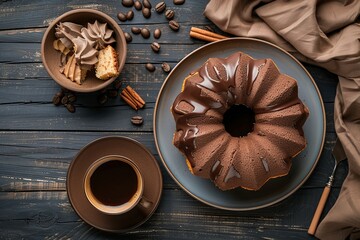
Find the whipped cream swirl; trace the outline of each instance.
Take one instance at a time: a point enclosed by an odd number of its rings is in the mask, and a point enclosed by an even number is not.
[[[81,37],[76,37],[78,38],[73,38],[72,41],[74,43],[75,59],[77,63],[81,66],[81,68],[89,70],[90,69],[98,62],[98,50],[94,49],[90,42],[85,39]]]
[[[89,23],[86,28],[81,25],[70,22],[63,22],[59,23],[55,29],[55,35],[69,50],[73,49],[75,56],[76,63],[83,69],[90,70],[98,61],[98,51],[104,48],[108,45],[115,42],[113,35],[113,31],[107,27],[107,23],[101,23],[96,20],[93,24]]]
[[[84,38],[90,42],[90,43],[94,48],[99,50],[104,48],[108,45],[115,42],[115,40],[112,36],[113,32],[114,31],[107,28],[107,23],[99,23],[96,19],[93,24],[88,23],[88,24],[87,28],[82,28],[81,30],[81,34]]]
[[[81,25],[70,22],[60,22],[55,29],[55,36],[64,44],[66,48],[71,49],[74,45],[72,40],[75,38],[80,37],[81,37],[81,29],[84,27]]]

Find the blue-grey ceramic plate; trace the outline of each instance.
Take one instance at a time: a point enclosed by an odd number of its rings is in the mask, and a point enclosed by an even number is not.
[[[154,132],[157,149],[164,165],[169,173],[182,189],[195,198],[207,204],[218,208],[237,211],[241,211],[262,208],[276,203],[284,199],[293,193],[303,184],[313,171],[322,151],[325,134],[325,113],[321,96],[315,83],[311,76],[306,70],[294,57],[275,45],[261,40],[246,38],[233,38],[208,44],[194,51],[187,56],[174,68],[165,81],[160,91],[155,108],[154,119]],[[290,173],[286,176],[270,180],[259,191],[250,191],[242,189],[238,189],[227,191],[221,191],[209,180],[192,175],[187,168],[184,157],[172,143],[173,134],[175,130],[175,123],[170,108],[175,98],[180,92],[184,78],[192,71],[197,69],[210,57],[224,58],[237,51],[241,51],[256,59],[269,58],[274,60],[281,72],[293,77],[298,80],[299,97],[309,108],[310,114],[304,126],[304,131],[308,146],[294,159]]]

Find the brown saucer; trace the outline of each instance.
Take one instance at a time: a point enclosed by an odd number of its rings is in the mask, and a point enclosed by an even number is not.
[[[147,221],[157,208],[162,192],[162,176],[158,164],[150,151],[145,148],[142,144],[132,139],[125,137],[105,137],[96,140],[83,147],[71,163],[67,175],[67,191],[70,202],[77,214],[86,222],[94,227],[105,231],[114,232],[124,232],[137,227]],[[145,210],[140,207],[135,207],[128,212],[121,215],[108,215],[103,213],[98,210],[90,203],[86,197],[83,185],[85,173],[89,166],[95,161],[106,155],[120,155],[132,159],[138,166],[144,180],[144,189],[143,196],[149,201],[153,203],[152,206]]]

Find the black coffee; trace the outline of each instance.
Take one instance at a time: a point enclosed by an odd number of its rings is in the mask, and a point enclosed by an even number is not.
[[[90,179],[90,184],[91,190],[93,194],[102,204],[110,206],[117,206],[125,203],[129,201],[133,196],[137,190],[138,185],[138,181],[136,173],[132,167],[128,164],[124,162],[115,160],[111,160],[101,165],[95,170]]]

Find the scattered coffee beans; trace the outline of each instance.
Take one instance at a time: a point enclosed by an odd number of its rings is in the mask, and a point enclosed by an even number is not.
[[[119,90],[120,89],[122,85],[122,81],[115,81],[113,85],[116,90]]]
[[[153,42],[151,45],[152,50],[157,53],[160,51],[160,47],[161,47],[159,43],[157,42]]]
[[[171,20],[170,22],[169,20],[169,27],[174,31],[178,31],[180,27],[179,22],[178,24],[175,20]]]
[[[142,2],[144,7],[147,8],[151,9],[152,6],[149,0],[143,0]]]
[[[166,10],[165,15],[165,17],[169,20],[173,19],[175,14],[175,12],[174,11],[169,9],[170,10]]]
[[[123,22],[125,22],[127,19],[126,15],[124,13],[120,12],[117,14],[118,19]]]
[[[74,103],[76,100],[76,96],[74,94],[70,93],[68,96],[67,94],[68,100],[69,103]]]
[[[54,105],[58,106],[62,104],[63,105],[67,108],[68,111],[72,113],[75,112],[75,108],[73,104],[76,100],[76,97],[74,93],[66,89],[62,89],[61,91],[55,94],[52,101]]]
[[[68,103],[68,97],[67,96],[63,96],[61,100],[61,103],[65,105],[66,104]]]
[[[143,38],[148,39],[150,36],[150,30],[147,28],[142,28],[141,30],[141,34]]]
[[[159,2],[155,7],[155,9],[157,13],[161,13],[165,10],[166,6],[165,2]]]
[[[140,116],[133,116],[131,119],[131,123],[135,125],[139,125],[143,124],[143,118]]]
[[[107,102],[108,98],[106,94],[104,93],[103,93],[99,95],[97,99],[99,104],[102,105],[103,105]]]
[[[143,8],[142,11],[143,16],[146,18],[150,18],[151,14],[150,8]]]
[[[185,0],[173,0],[173,3],[176,5],[181,5],[185,3]]]
[[[122,0],[122,5],[126,7],[132,7],[134,5],[134,1],[132,0]]]
[[[75,111],[75,106],[73,104],[69,103],[68,104],[64,104],[64,105],[67,109],[69,112],[74,113]]]
[[[138,9],[138,11],[142,9],[142,5],[140,1],[139,2],[138,0],[134,2],[134,6],[137,11]]]
[[[157,28],[157,29],[154,30],[154,34],[153,34],[155,39],[159,39],[161,35],[161,30]]]
[[[104,88],[100,90],[99,93],[101,94],[105,94],[107,92],[107,88]]]
[[[131,10],[127,12],[126,17],[127,20],[132,20],[134,16],[134,12]]]
[[[129,33],[125,32],[124,33],[124,37],[125,35],[126,42],[130,43],[132,41],[132,37]]]
[[[141,29],[137,27],[132,27],[131,30],[131,32],[135,34],[139,34],[141,31]]]
[[[150,72],[154,72],[155,70],[155,66],[153,64],[149,63],[148,62],[145,66],[148,71]]]
[[[52,100],[53,104],[57,106],[61,104],[61,100],[62,98],[61,93],[56,93],[53,98]]]
[[[163,71],[167,73],[170,72],[171,68],[169,64],[165,62],[163,64],[162,62],[162,67]]]
[[[115,89],[109,89],[107,92],[108,99],[109,98],[116,98],[118,94],[118,91]]]

